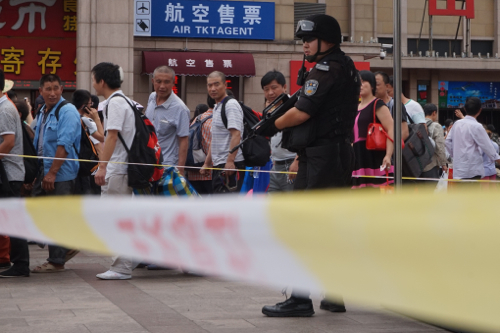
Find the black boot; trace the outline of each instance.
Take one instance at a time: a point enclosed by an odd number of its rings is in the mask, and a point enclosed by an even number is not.
[[[302,299],[296,298],[292,296],[284,302],[277,303],[276,305],[268,306],[264,306],[262,309],[262,313],[270,317],[309,317],[315,314],[313,307],[311,299]]]
[[[329,311],[334,312],[346,312],[346,309],[343,300],[331,301],[330,301],[325,298],[321,301],[320,305],[320,309]]]

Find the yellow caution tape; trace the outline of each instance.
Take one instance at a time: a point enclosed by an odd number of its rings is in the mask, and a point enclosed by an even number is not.
[[[499,301],[500,293],[498,254],[500,250],[500,227],[495,209],[499,193],[471,191],[442,195],[424,191],[381,196],[377,191],[352,191],[321,191],[276,195],[251,199],[238,196],[222,196],[196,200],[179,200],[157,197],[136,197],[86,198],[68,197],[0,200],[0,233],[23,237],[101,253],[113,253],[170,266],[180,266],[199,272],[276,287],[288,285],[328,294],[341,294],[348,300],[368,304],[382,305],[428,321],[475,331],[500,331]]]

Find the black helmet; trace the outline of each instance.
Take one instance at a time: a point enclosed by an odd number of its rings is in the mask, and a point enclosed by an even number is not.
[[[316,37],[327,42],[333,43],[338,46],[342,42],[342,38],[340,26],[338,22],[334,17],[324,14],[316,14],[309,16],[305,19],[298,22],[295,35],[299,38],[306,36],[311,36]]]

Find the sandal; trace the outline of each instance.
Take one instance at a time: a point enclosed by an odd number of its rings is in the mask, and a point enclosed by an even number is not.
[[[67,262],[77,255],[80,251],[78,250],[68,250],[68,251],[65,257],[65,263]]]
[[[58,267],[53,264],[49,262],[45,262],[45,263],[39,266],[35,267],[32,271],[32,273],[49,273],[65,271],[64,265]]]

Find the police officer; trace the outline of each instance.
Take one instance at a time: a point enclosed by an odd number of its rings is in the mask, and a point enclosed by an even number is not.
[[[350,181],[354,163],[354,153],[351,145],[360,89],[360,78],[352,60],[341,51],[340,44],[342,39],[340,27],[336,19],[327,15],[322,14],[310,16],[298,22],[295,35],[303,40],[304,60],[317,63],[304,80],[299,72],[299,85],[303,85],[298,100],[293,107],[275,121],[275,130],[283,130],[283,148],[297,152],[299,157],[299,169],[293,190],[302,190],[350,186]],[[272,306],[266,306],[261,310],[265,315],[274,317],[311,316],[315,313],[308,292],[300,294],[294,291],[288,300]],[[335,302],[323,300],[320,308],[334,312],[346,312],[341,298]]]

